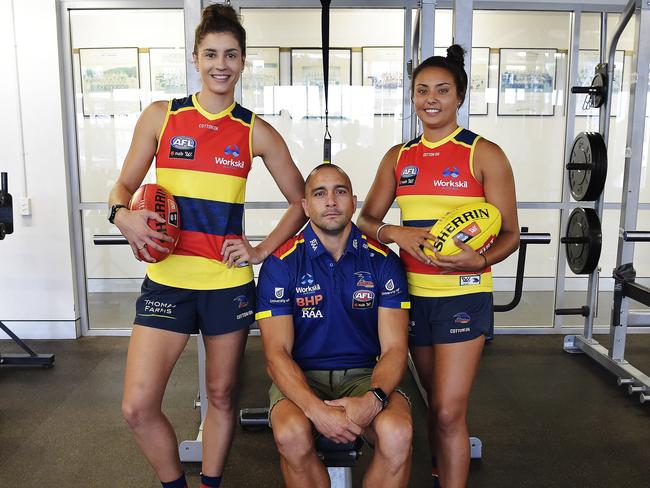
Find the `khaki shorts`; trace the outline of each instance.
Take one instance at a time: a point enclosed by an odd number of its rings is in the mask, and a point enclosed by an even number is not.
[[[304,371],[305,377],[309,386],[316,395],[323,400],[332,400],[344,397],[358,397],[364,395],[370,388],[372,374],[373,368],[354,368],[356,369],[338,370],[314,370]],[[269,410],[269,424],[273,407],[280,401],[286,398],[276,385],[272,384],[269,390],[270,405]],[[401,394],[407,401],[411,405],[410,399],[402,388],[398,387],[394,390]]]

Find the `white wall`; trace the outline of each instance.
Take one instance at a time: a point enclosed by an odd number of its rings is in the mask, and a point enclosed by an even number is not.
[[[22,338],[73,338],[77,336],[76,321],[80,315],[75,309],[75,300],[70,237],[70,219],[67,197],[59,73],[56,9],[55,0],[33,0],[29,2],[14,0],[15,15],[12,20],[11,1],[0,2],[0,50],[3,54],[3,75],[0,79],[0,91],[3,95],[3,116],[0,120],[0,131],[4,141],[0,169],[9,173],[9,187],[14,199],[15,232],[0,242],[0,319]],[[32,216],[26,217],[18,215],[17,201],[26,188],[32,204]],[[22,105],[22,124],[24,128],[25,172],[21,158],[18,96]],[[17,42],[19,87],[17,83],[14,32]]]

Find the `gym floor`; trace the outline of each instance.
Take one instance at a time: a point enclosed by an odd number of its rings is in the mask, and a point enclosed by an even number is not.
[[[571,355],[562,351],[562,336],[498,336],[486,349],[472,397],[469,417],[470,433],[483,441],[483,459],[472,463],[468,487],[540,487],[618,488],[647,486],[650,479],[650,405],[640,406],[637,396],[630,397],[616,385],[616,378],[584,355]],[[128,337],[86,337],[73,341],[27,341],[39,352],[56,354],[55,368],[0,367],[0,487],[51,486],[106,488],[153,488],[160,487],[151,469],[137,449],[119,412]],[[282,487],[277,454],[270,431],[246,432],[238,428],[225,474],[224,487]],[[170,380],[164,406],[180,440],[195,438],[198,425],[198,412],[191,410],[197,389],[196,340],[191,339]],[[249,338],[243,370],[241,406],[266,406],[268,385],[259,338]],[[411,487],[430,487],[430,479],[423,404],[409,375],[415,431]],[[627,357],[639,369],[650,372],[650,335],[629,336]],[[372,453],[368,447],[354,469],[354,486],[361,486],[361,479]],[[191,488],[198,485],[199,464],[185,465]],[[1,352],[20,352],[10,341],[0,341]],[[596,337],[606,345],[607,337]]]

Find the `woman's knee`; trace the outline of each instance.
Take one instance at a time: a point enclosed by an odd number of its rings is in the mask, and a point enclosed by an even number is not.
[[[435,425],[437,430],[442,433],[452,434],[460,430],[466,429],[466,404],[450,403],[448,404],[444,404],[434,407],[432,412]]]
[[[137,401],[124,399],[121,408],[123,417],[129,426],[133,429],[137,429],[141,427],[156,418],[157,416],[162,414],[159,406],[156,406],[143,401]]]
[[[215,383],[213,384],[206,384],[206,392],[210,406],[218,410],[229,411],[233,410],[235,403],[235,393],[236,393],[234,384]]]

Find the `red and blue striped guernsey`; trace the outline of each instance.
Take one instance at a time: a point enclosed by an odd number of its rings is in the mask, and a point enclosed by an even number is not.
[[[172,255],[163,261],[148,266],[147,273],[151,280],[169,286],[188,289],[221,289],[243,285],[254,279],[251,266],[227,268],[222,262],[221,247],[225,238],[241,238],[247,176],[252,166],[252,136],[255,114],[235,103],[218,114],[209,113],[199,104],[196,95],[170,100],[156,154],[156,182],[174,195],[180,209],[182,230],[179,242]]]
[[[423,135],[405,144],[400,151],[395,169],[396,187],[396,200],[401,210],[403,225],[408,226],[430,228],[440,218],[450,211],[462,205],[474,202],[485,202],[483,187],[474,177],[473,161],[475,148],[480,136],[459,126],[453,133],[441,140],[434,142],[427,141]],[[400,251],[400,256],[406,270],[410,293],[416,296],[429,297],[452,296],[492,291],[492,276],[489,268],[482,273],[470,272],[445,272],[439,268],[421,263],[404,251]]]

